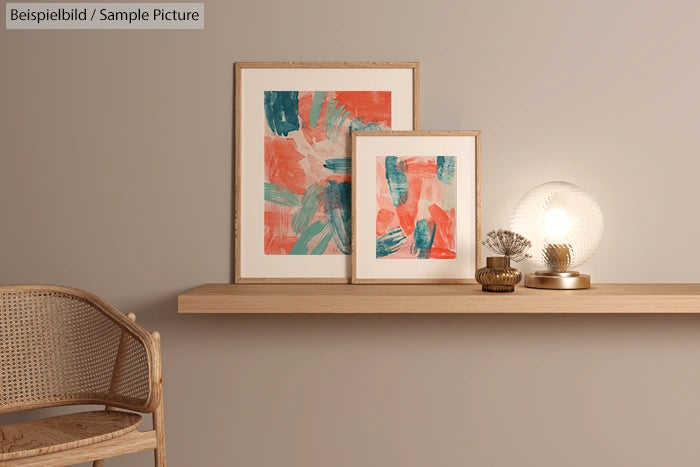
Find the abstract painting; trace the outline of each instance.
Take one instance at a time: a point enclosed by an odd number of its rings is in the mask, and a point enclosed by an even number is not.
[[[352,211],[351,136],[360,131],[415,130],[419,120],[419,64],[415,62],[239,62],[234,65],[234,246],[234,283],[348,283],[351,277]]]
[[[480,237],[481,221],[480,198],[480,131],[355,131],[352,136],[352,167],[353,171],[352,202],[353,220],[352,283],[363,284],[381,283],[394,284],[458,284],[475,283],[474,276],[480,265],[481,246]]]
[[[371,131],[391,129],[391,91],[285,91],[264,91],[264,255],[351,255],[351,134],[355,131]]]
[[[375,254],[377,259],[453,259],[457,256],[455,237],[456,224],[455,187],[455,156],[423,156],[401,157],[389,155],[376,157],[376,250]]]

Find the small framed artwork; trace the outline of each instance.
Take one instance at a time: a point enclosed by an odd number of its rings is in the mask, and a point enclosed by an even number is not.
[[[388,132],[357,132],[353,134],[353,250],[352,283],[475,283],[474,276],[480,262],[480,131],[392,131]]]
[[[235,63],[235,195],[234,256],[235,282],[351,282],[351,135],[357,131],[413,130],[418,127],[418,63]]]

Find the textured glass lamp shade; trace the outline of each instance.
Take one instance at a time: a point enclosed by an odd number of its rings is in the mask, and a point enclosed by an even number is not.
[[[529,239],[533,243],[530,252],[534,263],[543,270],[526,276],[525,286],[544,288],[586,288],[590,286],[590,276],[580,275],[573,270],[591,257],[599,245],[603,231],[603,215],[597,202],[587,193],[577,186],[566,182],[549,182],[538,186],[526,193],[516,206],[511,221],[511,229]]]

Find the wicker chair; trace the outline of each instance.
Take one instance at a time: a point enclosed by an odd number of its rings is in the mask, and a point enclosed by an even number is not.
[[[20,286],[0,286],[0,414],[31,409],[73,405],[97,404],[106,406],[104,410],[89,411],[0,426],[0,467],[17,466],[51,467],[94,461],[93,466],[101,466],[105,458],[146,450],[154,450],[155,466],[166,466],[160,359],[160,338],[157,332],[150,334],[135,322],[134,314],[125,316],[96,296],[80,290],[63,287],[36,285]],[[152,413],[154,430],[137,431],[142,416],[133,412]]]

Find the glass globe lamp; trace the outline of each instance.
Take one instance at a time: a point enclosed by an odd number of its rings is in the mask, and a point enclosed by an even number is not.
[[[594,253],[599,245],[603,231],[603,216],[599,206],[593,197],[577,186],[566,182],[557,181],[545,183],[534,188],[524,195],[515,208],[511,221],[511,229],[524,236],[532,242],[531,259],[540,269],[533,274],[526,274],[524,286],[536,288],[557,289],[582,289],[590,287],[590,276],[578,273],[575,269],[589,259]]]

